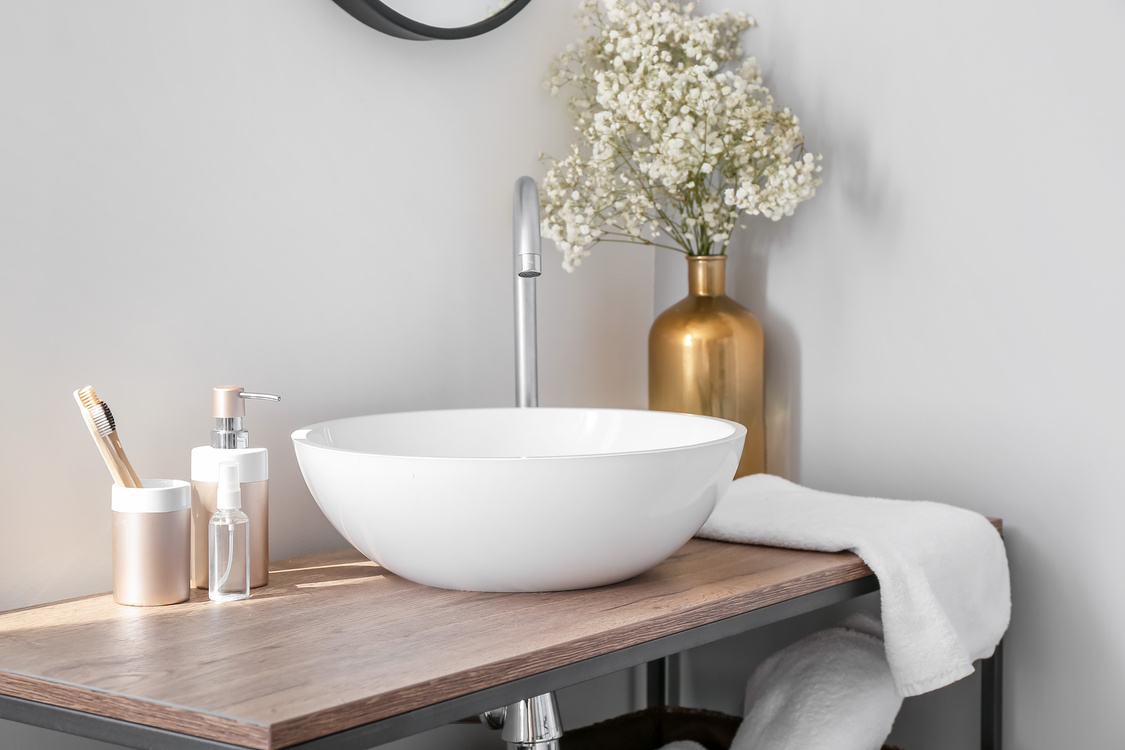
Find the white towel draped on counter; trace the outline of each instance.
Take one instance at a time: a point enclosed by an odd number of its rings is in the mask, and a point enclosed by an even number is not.
[[[831,552],[852,550],[870,567],[879,580],[886,656],[900,696],[918,695],[944,686],[973,673],[972,661],[990,656],[1007,628],[1010,615],[1010,590],[1007,558],[1001,537],[987,519],[976,513],[940,503],[855,497],[807,489],[775,476],[758,474],[736,480],[697,535],[715,540]]]

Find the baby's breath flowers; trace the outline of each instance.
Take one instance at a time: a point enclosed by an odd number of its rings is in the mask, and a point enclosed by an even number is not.
[[[755,58],[744,58],[739,35],[756,23],[745,14],[728,12],[705,16],[692,15],[696,4],[668,0],[583,0],[577,14],[583,28],[594,29],[591,35],[571,44],[552,63],[543,85],[555,95],[565,87],[572,91],[568,104],[579,136],[565,160],[543,158],[551,165],[544,182],[542,230],[564,254],[563,267],[570,271],[603,239],[672,248],[690,255],[723,254],[741,212],[777,219],[792,214],[797,204],[812,197],[821,182],[819,156],[805,152],[797,116],[788,108],[776,110]]]

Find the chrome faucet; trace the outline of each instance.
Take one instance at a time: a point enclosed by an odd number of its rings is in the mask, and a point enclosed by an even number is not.
[[[516,181],[513,204],[513,245],[515,264],[515,336],[516,402],[519,407],[538,407],[536,324],[536,278],[541,275],[541,252],[538,190],[535,181],[524,175]]]
[[[542,271],[538,188],[532,178],[524,176],[516,180],[513,203],[513,245],[515,272],[515,344],[516,402],[519,407],[538,407],[536,325],[536,279]],[[554,694],[547,693],[523,700],[480,716],[488,726],[503,729],[502,738],[507,742],[509,750],[558,750],[563,731]]]

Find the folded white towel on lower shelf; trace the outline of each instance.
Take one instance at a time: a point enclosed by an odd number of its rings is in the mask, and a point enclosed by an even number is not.
[[[990,656],[1009,625],[1010,589],[1007,559],[1002,539],[988,520],[974,512],[939,503],[856,497],[811,490],[772,475],[758,474],[735,480],[697,536],[718,540],[830,552],[852,550],[865,562],[879,579],[886,655],[899,695],[911,696],[937,689],[973,673],[972,661]]]
[[[879,750],[889,734],[902,702],[902,697],[897,693],[878,630],[878,623],[865,616],[857,616],[843,626],[817,632],[770,656],[755,670],[747,685],[743,720],[732,742],[731,750]]]
[[[664,745],[661,750],[705,750],[705,748],[698,742],[690,740],[677,740]]]

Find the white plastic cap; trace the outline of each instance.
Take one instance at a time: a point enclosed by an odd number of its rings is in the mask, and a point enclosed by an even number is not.
[[[239,478],[239,466],[237,462],[224,462],[219,464],[219,475],[217,493],[217,509],[239,509],[241,505],[241,494]]]

